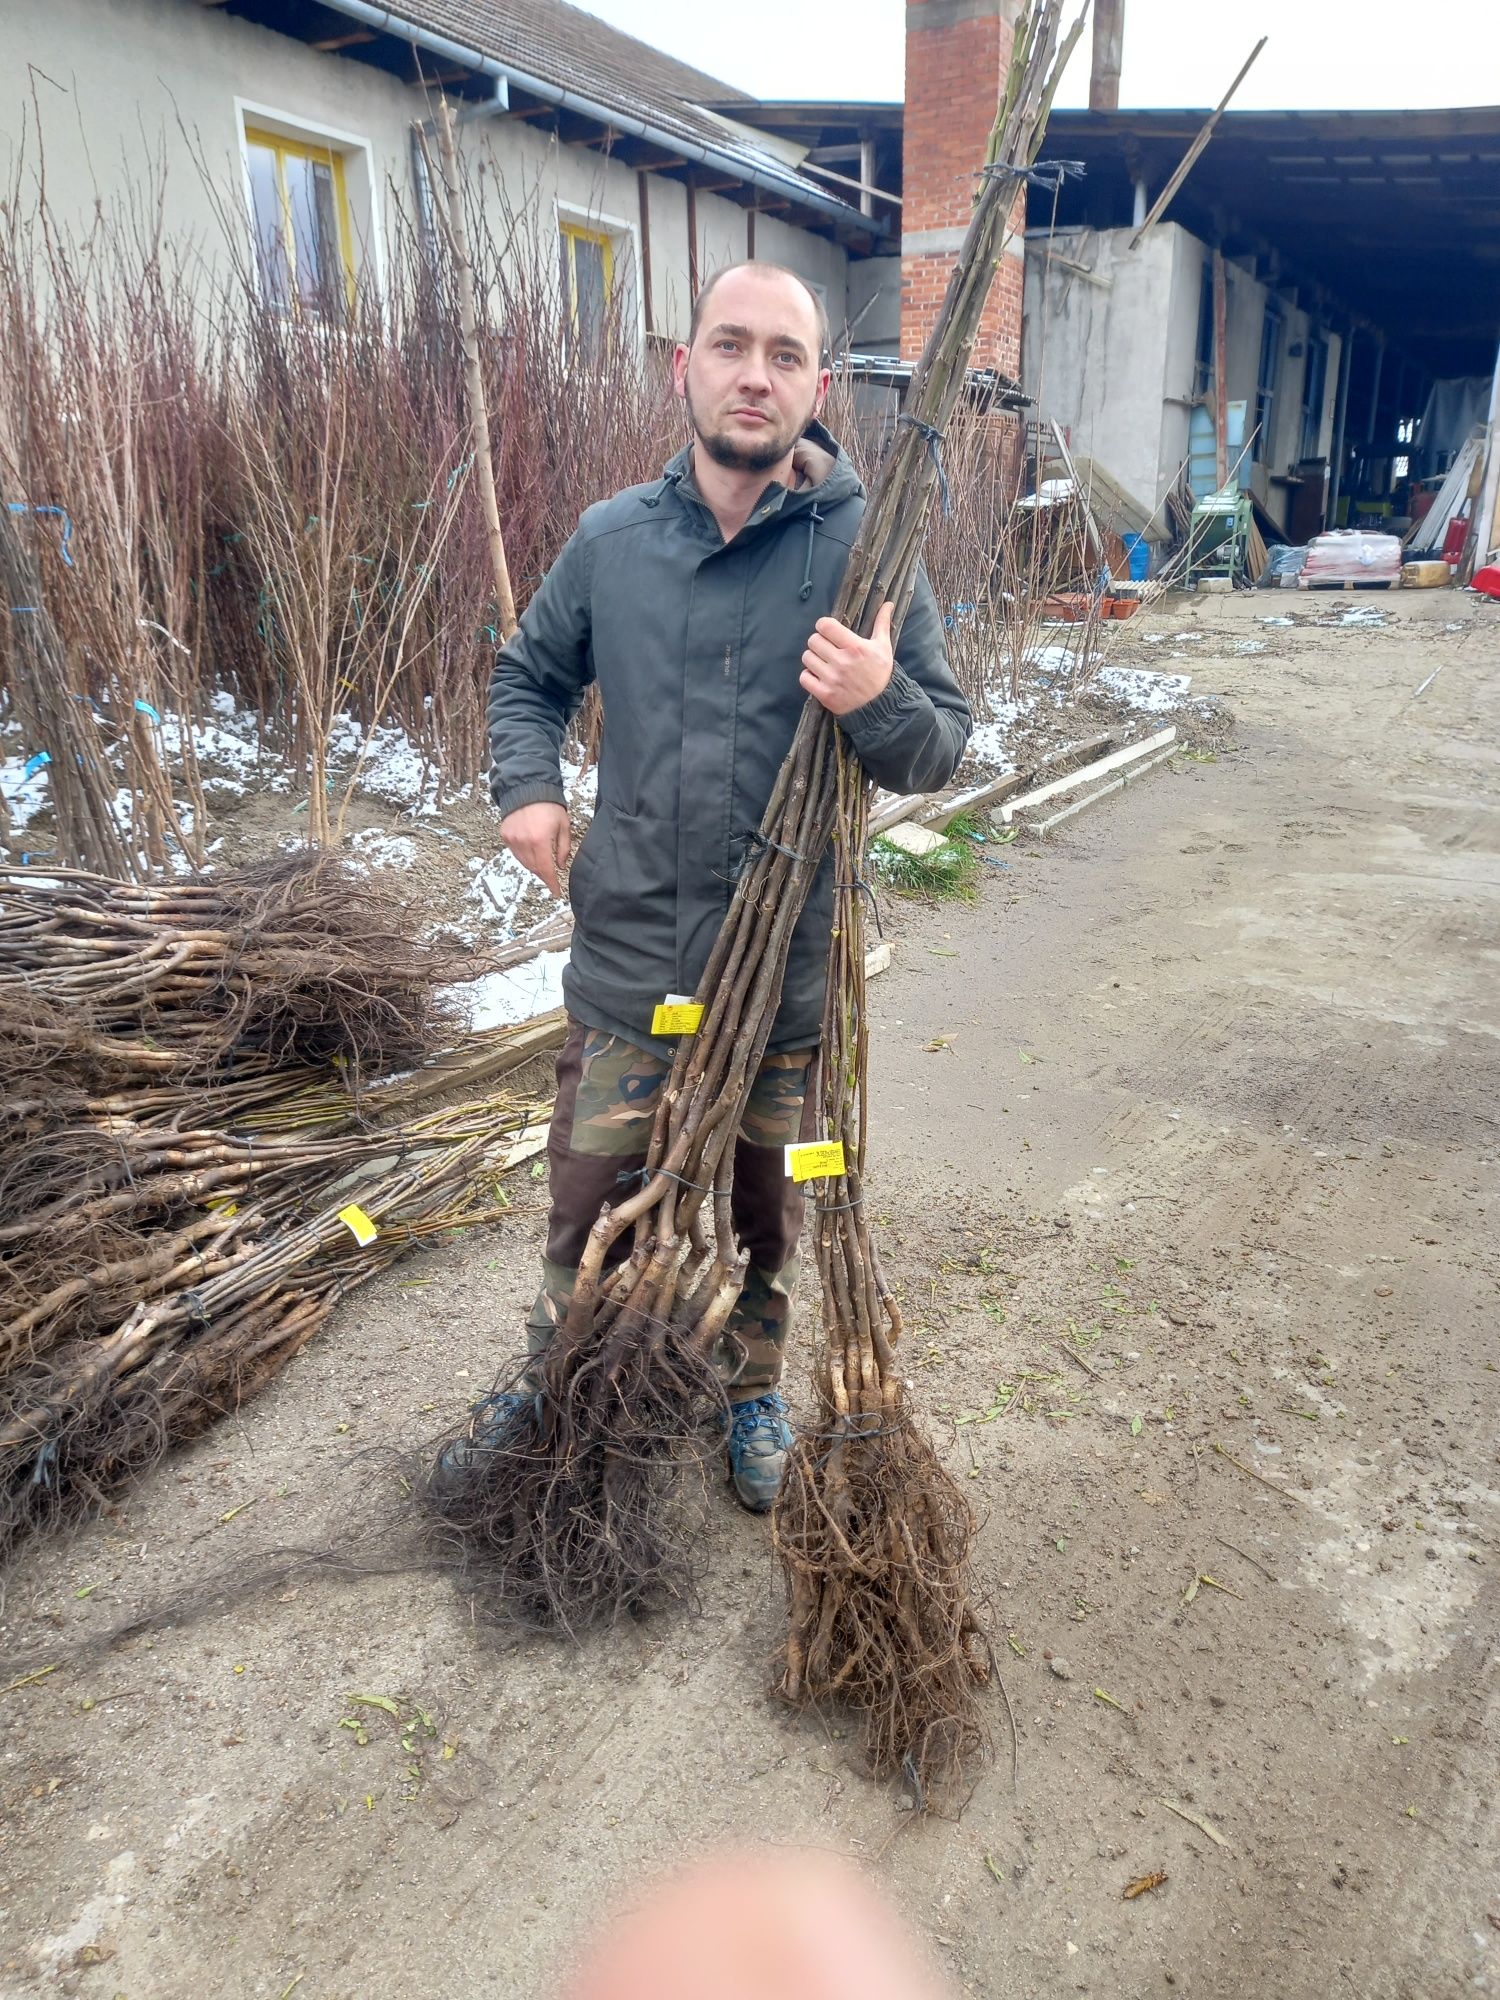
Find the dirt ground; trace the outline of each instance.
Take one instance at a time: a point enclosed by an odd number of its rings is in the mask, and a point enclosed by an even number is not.
[[[1054,835],[993,850],[977,905],[901,912],[894,970],[879,982],[872,1163],[890,1261],[906,1298],[914,1392],[982,1518],[978,1563],[1020,1740],[992,1701],[996,1755],[959,1820],[920,1819],[857,1773],[843,1726],[788,1716],[765,1693],[783,1614],[765,1526],[714,1496],[702,1612],[570,1647],[486,1633],[446,1582],[426,1575],[286,1582],[220,1618],[142,1638],[0,1697],[0,1993],[126,1996],[548,1995],[598,1912],[689,1852],[740,1839],[829,1847],[866,1866],[964,1992],[1004,2000],[1077,1994],[1424,2000],[1500,1989],[1500,1829],[1493,1806],[1497,1721],[1496,1184],[1499,618],[1481,604],[1440,593],[1184,599],[1134,620],[1118,658],[1153,667],[1190,656],[1195,695],[1222,694],[1236,725],[1212,762],[1184,758]],[[3,1654],[35,1657],[271,1546],[381,1528],[402,1500],[380,1445],[432,1432],[491,1376],[529,1290],[545,1186],[528,1181],[504,1230],[426,1254],[346,1304],[330,1333],[235,1423],[167,1462],[111,1520],[27,1559],[8,1589]],[[1378,628],[1319,623],[1375,606]],[[1167,1882],[1127,1902],[1125,1885],[1158,1870]]]

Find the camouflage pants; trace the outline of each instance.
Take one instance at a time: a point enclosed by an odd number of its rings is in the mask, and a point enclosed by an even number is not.
[[[619,1038],[574,1023],[557,1059],[557,1091],[548,1144],[552,1205],[543,1264],[543,1283],[526,1325],[531,1356],[543,1352],[569,1303],[589,1232],[605,1202],[616,1204],[629,1190],[629,1176],[645,1164],[651,1131],[670,1063]],[[805,1194],[785,1173],[783,1146],[800,1138],[813,1051],[802,1050],[766,1056],[754,1080],[736,1142],[732,1204],[736,1236],[751,1257],[741,1297],[715,1350],[715,1366],[737,1400],[763,1394],[779,1381],[798,1269]],[[608,1261],[617,1263],[630,1251],[632,1236],[627,1230]]]

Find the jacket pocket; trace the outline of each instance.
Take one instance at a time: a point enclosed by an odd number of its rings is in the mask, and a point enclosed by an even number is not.
[[[609,806],[599,803],[571,863],[568,879],[568,897],[577,926],[587,929],[595,900],[595,890],[604,860],[604,851],[609,841]]]
[[[637,987],[661,999],[671,985],[676,959],[678,887],[678,830],[676,820],[627,813],[612,805],[601,802],[576,861],[570,885],[573,912],[589,968],[612,985]]]

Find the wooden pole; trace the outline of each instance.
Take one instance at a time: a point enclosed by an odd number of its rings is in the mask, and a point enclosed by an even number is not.
[[[1216,491],[1222,491],[1228,480],[1227,437],[1227,291],[1224,259],[1220,248],[1216,245],[1212,253],[1213,321],[1215,391],[1215,437]]]
[[[518,623],[500,522],[485,388],[480,358],[473,268],[468,246],[452,114],[446,97],[439,97],[436,121],[446,204],[445,229],[455,268],[472,443],[486,525],[497,604],[498,626],[502,645],[514,635]]]
[[[1263,35],[1241,68],[1218,105],[1203,126],[1132,239],[1128,248],[1133,250],[1166,208],[1208,143],[1219,120],[1269,38]]]

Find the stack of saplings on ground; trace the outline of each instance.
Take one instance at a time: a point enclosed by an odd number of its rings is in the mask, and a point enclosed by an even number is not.
[[[0,875],[0,1561],[28,1534],[93,1510],[172,1443],[194,1435],[262,1388],[319,1330],[335,1301],[424,1237],[498,1216],[507,1205],[497,1179],[520,1131],[546,1104],[523,1101],[497,1081],[538,1042],[535,1028],[466,1035],[440,997],[444,984],[474,973],[472,953],[443,938],[424,940],[398,901],[335,856],[304,853],[208,880],[145,885],[20,867]]]

